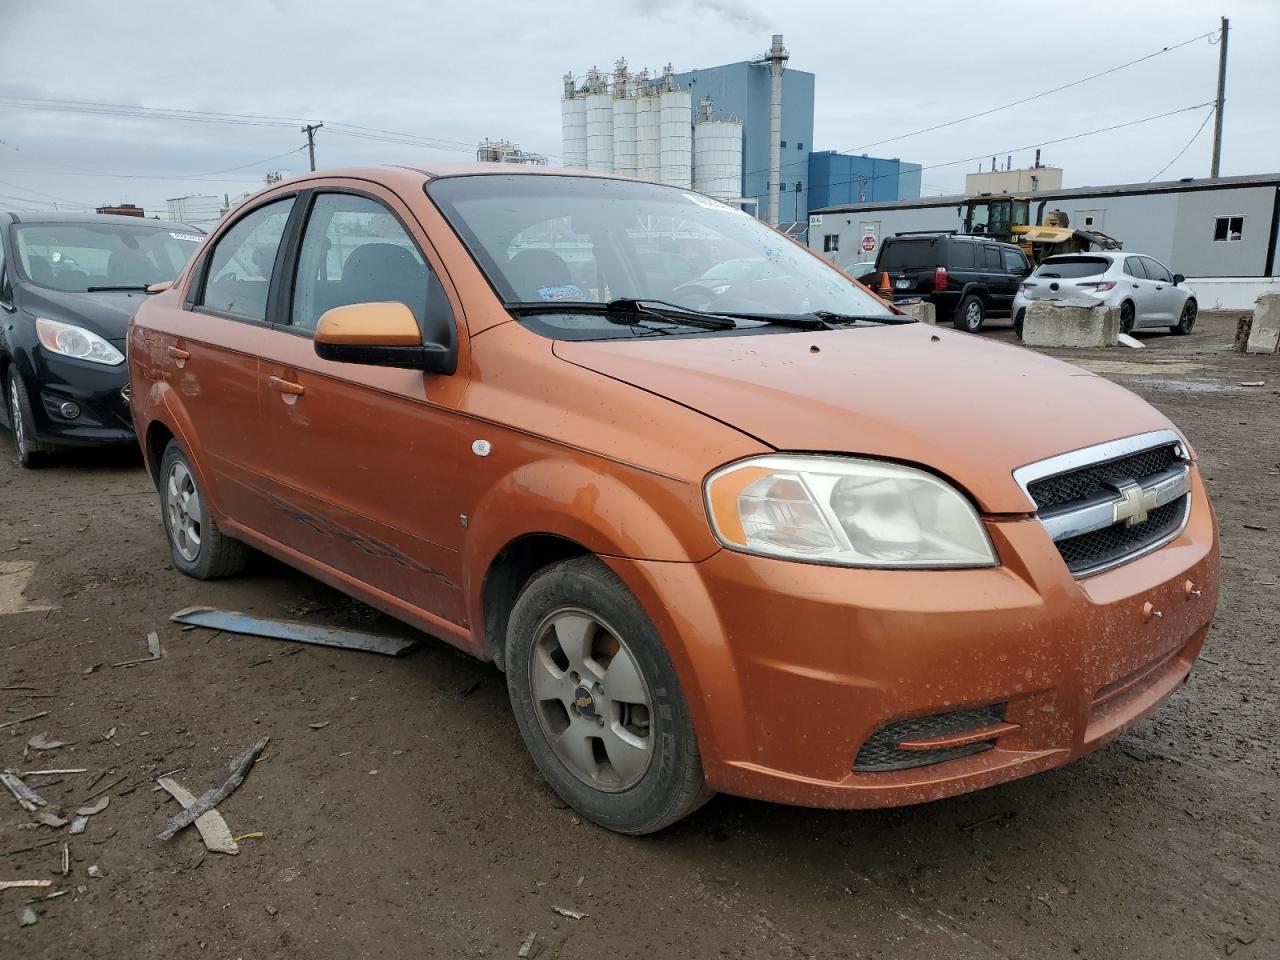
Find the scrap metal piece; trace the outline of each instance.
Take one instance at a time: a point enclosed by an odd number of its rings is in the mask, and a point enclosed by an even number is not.
[[[171,616],[172,621],[233,633],[383,654],[390,656],[402,656],[417,647],[418,640],[302,623],[298,621],[263,618],[232,611],[196,606],[179,611]]]
[[[71,828],[69,832],[72,835],[78,835],[84,833],[89,820],[88,816],[77,816],[72,822]]]
[[[150,662],[162,659],[163,655],[163,650],[160,644],[159,638],[157,633],[153,631],[148,634],[147,641],[150,656],[122,661],[112,664],[113,667],[117,667],[126,666]]]
[[[15,774],[3,771],[0,775],[0,783],[4,784],[23,808],[29,812],[35,812],[37,808],[47,806],[47,802],[23,783],[21,779]]]
[[[270,738],[264,737],[253,744],[229,765],[230,776],[224,784],[205,793],[191,806],[170,820],[162,832],[158,835],[158,839],[165,840],[171,839],[178,831],[192,823],[202,815],[215,807],[241,785],[257,759],[266,747]]]
[[[207,850],[234,855],[239,853],[238,843],[232,838],[230,830],[223,817],[215,810],[209,810],[196,818],[194,822]],[[170,777],[161,777],[156,782],[167,791],[187,810],[197,803],[197,798],[184,787]]]
[[[42,731],[29,739],[26,745],[32,749],[42,751],[57,749],[61,747],[69,745],[68,741],[50,740],[47,731]]]
[[[0,723],[0,729],[6,728],[12,726],[38,719],[48,716],[48,711],[42,711],[37,713],[21,718]]]
[[[77,811],[77,817],[90,817],[105,810],[109,803],[111,797],[103,795],[94,805],[80,807]]]
[[[589,916],[585,913],[564,908],[559,906],[554,905],[551,907],[552,911],[564,917],[575,920],[581,920]]]
[[[53,881],[41,879],[39,880],[0,880],[0,891],[19,888],[46,888],[52,885]]]
[[[43,825],[58,828],[66,825],[68,820],[52,812],[44,810],[35,811],[35,819]]]

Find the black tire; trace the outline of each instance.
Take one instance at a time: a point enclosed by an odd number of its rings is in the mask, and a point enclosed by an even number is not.
[[[1018,311],[1013,320],[1013,326],[1016,336],[1021,340],[1023,336],[1023,332],[1025,317],[1025,309]]]
[[[1120,333],[1130,335],[1134,329],[1136,313],[1134,304],[1130,301],[1125,300],[1121,305],[1120,318]]]
[[[602,827],[636,836],[656,832],[696,810],[713,795],[706,786],[692,722],[673,666],[658,633],[638,601],[615,574],[596,557],[583,556],[552,564],[532,576],[513,607],[505,642],[506,675],[513,712],[530,756],[552,789],[579,814]],[[609,674],[598,674],[602,681],[591,685],[599,702],[581,685],[567,703],[556,695],[535,697],[533,669],[555,668],[575,684],[590,682],[590,677],[580,680],[570,661],[551,663],[546,650],[558,651],[558,631],[549,625],[559,618],[593,621],[594,631],[584,631],[584,649],[593,669],[603,664],[606,669],[624,654],[641,678],[651,706],[645,710],[645,765],[631,782],[609,786],[608,777],[614,773],[604,736],[593,740],[594,733],[577,734],[579,744],[588,743],[586,761],[593,769],[579,773],[562,756],[563,748],[552,745],[579,730],[593,731],[592,722],[604,728],[606,720],[594,711],[600,703],[610,715],[610,730],[621,708],[608,699]],[[561,737],[553,737],[552,726],[562,723]],[[602,642],[615,652],[596,650]]]
[[[21,467],[31,469],[44,465],[55,448],[41,441],[35,433],[34,422],[28,393],[24,381],[16,368],[11,367],[5,385],[5,395],[17,462]]]
[[[1198,305],[1194,299],[1188,299],[1183,308],[1179,323],[1170,327],[1172,334],[1185,336],[1190,334],[1194,328],[1198,313]]]
[[[969,333],[976,333],[981,330],[985,320],[985,307],[980,297],[972,293],[962,298],[953,316],[953,324],[956,328]]]
[[[170,440],[161,459],[159,488],[162,518],[174,565],[182,572],[196,579],[211,580],[232,576],[243,570],[251,554],[248,547],[222,533],[210,513],[207,502],[185,452],[176,440]],[[194,509],[187,510],[191,500],[181,501],[187,478],[195,498]],[[193,542],[186,530],[187,518],[194,522],[198,539]]]

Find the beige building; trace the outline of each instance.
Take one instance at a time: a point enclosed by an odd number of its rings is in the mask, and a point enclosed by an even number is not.
[[[998,170],[965,175],[965,195],[992,194],[1025,194],[1062,189],[1062,168],[1047,166],[1038,166],[1030,168],[1011,170]]]

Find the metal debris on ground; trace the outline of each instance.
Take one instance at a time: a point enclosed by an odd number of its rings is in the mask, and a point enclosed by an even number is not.
[[[567,918],[575,920],[580,920],[586,918],[587,914],[553,905],[551,909],[556,913]]]
[[[8,889],[27,888],[46,888],[52,885],[52,881],[41,879],[39,880],[0,880],[0,892]]]
[[[70,768],[68,769],[58,769],[38,770],[22,771],[19,775],[24,777],[37,776],[66,775],[82,774],[88,772],[88,768]]]
[[[70,862],[69,845],[65,842],[62,849],[61,872],[63,876],[69,875],[70,869]]]
[[[233,837],[233,840],[238,843],[244,840],[251,839],[263,839],[266,834],[262,831],[253,831]]]
[[[327,721],[314,722],[309,724],[310,729],[318,730],[322,729],[330,725],[331,721]]]
[[[35,811],[35,819],[43,825],[55,828],[60,828],[68,823],[68,820],[53,813],[45,810]]]
[[[528,937],[521,946],[517,953],[517,958],[526,958],[530,957],[536,938],[536,931],[530,933]]]
[[[21,779],[15,774],[3,771],[0,775],[0,783],[4,784],[23,808],[29,812],[34,812],[39,807],[47,806],[47,802],[23,783]]]
[[[69,832],[72,835],[76,835],[83,834],[87,826],[89,819],[87,816],[77,816],[72,822],[71,828]]]
[[[33,925],[38,922],[39,917],[32,907],[26,905],[20,913],[20,925],[24,927]]]
[[[1145,344],[1128,334],[1120,333],[1118,339],[1119,344],[1130,348],[1141,349],[1145,349]]]
[[[121,776],[110,782],[104,785],[99,787],[86,797],[86,801],[92,799],[126,780],[128,775]]]
[[[150,655],[146,657],[139,658],[122,661],[112,664],[113,667],[121,667],[156,661],[163,658],[163,650],[161,646],[158,634],[153,631],[148,634],[147,639],[147,643]]]
[[[196,818],[194,822],[207,850],[232,855],[238,854],[239,847],[223,817],[215,810],[209,810]],[[195,805],[197,798],[178,782],[169,777],[161,777],[156,782],[186,809]]]
[[[48,716],[48,711],[43,711],[21,718],[0,723],[0,729],[6,728],[46,717]]]
[[[162,840],[171,839],[178,831],[192,823],[206,812],[213,809],[243,783],[254,763],[269,743],[269,737],[264,737],[253,744],[229,765],[229,778],[219,787],[207,791],[191,806],[170,820],[164,829],[157,837]]]
[[[95,879],[101,879],[104,875],[104,874],[100,867],[96,865],[90,865],[87,870],[88,877]]]
[[[47,731],[43,731],[28,739],[27,746],[34,750],[43,751],[57,749],[69,745],[69,742],[54,740],[50,740]]]
[[[237,612],[197,606],[184,609],[172,615],[171,620],[232,633],[375,653],[391,656],[401,656],[416,648],[420,640],[308,624],[296,621],[257,617]]]
[[[81,807],[77,810],[77,817],[91,817],[101,812],[106,809],[110,801],[110,797],[103,795],[95,804]]]

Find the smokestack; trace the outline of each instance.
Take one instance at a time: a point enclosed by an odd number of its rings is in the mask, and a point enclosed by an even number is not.
[[[789,55],[783,44],[783,36],[773,35],[770,49],[760,62],[767,63],[771,78],[769,177],[766,220],[770,225],[777,226],[779,222],[779,202],[781,167],[782,76]]]
[[[1039,148],[1037,148],[1035,154],[1034,167],[1038,169],[1041,165],[1041,152]]]

